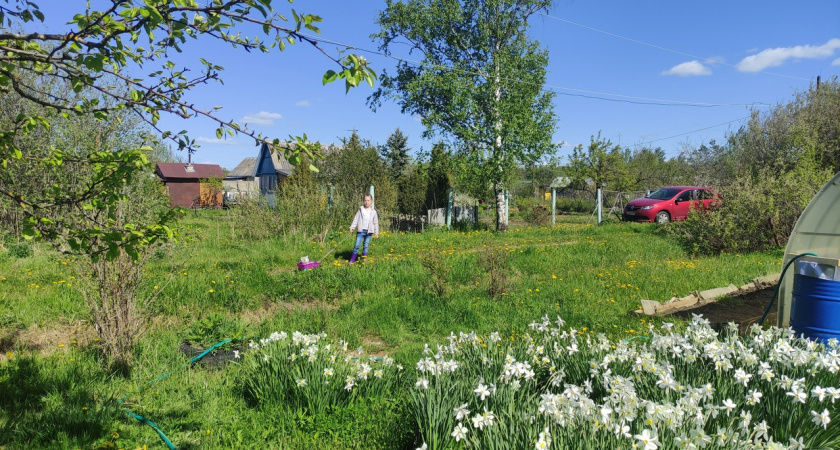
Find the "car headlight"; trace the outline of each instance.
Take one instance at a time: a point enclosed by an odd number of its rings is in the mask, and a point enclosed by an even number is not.
[[[639,209],[641,210],[649,210],[653,208],[653,205],[646,205],[648,206],[644,206]]]

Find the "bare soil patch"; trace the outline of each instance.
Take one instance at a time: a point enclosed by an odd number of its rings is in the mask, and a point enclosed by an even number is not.
[[[758,322],[769,304],[774,293],[775,286],[770,286],[750,291],[743,291],[735,295],[723,298],[715,302],[695,308],[677,312],[671,315],[689,320],[693,314],[702,315],[717,327],[733,322],[737,323],[741,332],[746,331],[751,324]],[[775,305],[763,323],[775,325],[776,321],[776,310]]]

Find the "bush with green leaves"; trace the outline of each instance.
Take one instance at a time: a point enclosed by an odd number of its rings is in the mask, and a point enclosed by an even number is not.
[[[551,219],[551,207],[549,203],[541,199],[536,199],[528,197],[518,197],[516,203],[519,217],[527,223],[531,225],[537,225],[537,226],[550,224]]]
[[[779,174],[765,172],[757,177],[743,176],[737,179],[733,185],[721,188],[722,201],[720,206],[710,210],[690,212],[687,221],[672,224],[667,231],[679,237],[692,253],[711,254],[756,251],[784,247],[801,213],[819,189],[831,176],[830,171],[807,167],[799,167],[785,173]]]
[[[390,169],[385,163],[374,146],[367,141],[362,139],[354,132],[350,138],[343,140],[344,147],[327,154],[320,166],[322,170],[319,172],[318,179],[322,184],[332,185],[333,211],[340,228],[349,227],[355,213],[362,204],[363,196],[370,192],[370,186],[374,185],[374,206],[379,214],[380,228],[386,227],[390,216],[396,212],[398,191],[397,187],[392,180]]]
[[[9,256],[20,259],[29,257],[33,255],[33,250],[31,244],[24,242],[20,242],[9,246],[7,251]]]
[[[594,210],[595,206],[594,202],[591,197],[582,198],[580,197],[562,197],[558,196],[556,200],[556,210],[558,214],[579,213],[590,213]]]
[[[213,313],[202,318],[184,329],[184,340],[191,344],[204,347],[208,347],[226,339],[235,338],[240,338],[244,335],[245,326],[242,321],[235,317],[230,317],[220,313]]]
[[[414,165],[406,171],[405,175],[398,181],[398,209],[401,214],[416,215],[425,215],[426,211],[426,194],[428,189],[429,183],[428,177],[423,167],[419,165]]]
[[[491,298],[498,298],[503,295],[510,286],[509,276],[510,264],[510,258],[505,248],[499,248],[487,247],[480,252],[478,258],[478,265],[484,272],[483,276],[487,277],[487,290]]]

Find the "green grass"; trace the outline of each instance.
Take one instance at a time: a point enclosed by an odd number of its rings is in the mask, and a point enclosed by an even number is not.
[[[412,420],[404,398],[377,398],[323,414],[309,415],[283,408],[258,408],[248,404],[242,394],[241,367],[235,364],[218,370],[199,365],[179,370],[190,358],[177,349],[183,340],[205,347],[229,337],[264,337],[275,331],[326,332],[331,339],[345,339],[353,349],[361,345],[369,352],[385,352],[412,367],[425,343],[440,343],[452,332],[519,334],[542,315],[561,316],[576,329],[622,338],[643,333],[646,321],[627,312],[639,308],[641,298],[662,301],[698,290],[745,283],[758,276],[778,272],[782,252],[690,258],[680,245],[650,225],[617,223],[587,225],[585,216],[577,216],[553,227],[519,228],[504,234],[482,231],[467,232],[383,233],[373,243],[367,264],[346,265],[353,242],[347,233],[329,233],[324,243],[303,236],[280,236],[263,240],[237,240],[230,218],[224,212],[208,211],[184,219],[184,234],[173,250],[157,252],[148,264],[141,288],[142,296],[161,292],[154,306],[152,326],[136,350],[136,367],[127,379],[104,373],[86,317],[84,302],[75,288],[80,280],[72,258],[61,257],[41,245],[31,257],[0,256],[0,341],[7,354],[0,363],[0,392],[20,391],[0,406],[0,445],[68,448],[96,446],[113,440],[112,431],[120,434],[114,444],[127,448],[161,445],[155,432],[123,414],[115,400],[127,394],[126,405],[158,424],[180,448],[254,447],[269,441],[288,448],[390,448],[415,445],[413,431],[395,433]],[[488,270],[480,262],[491,251],[501,252],[507,280],[503,294],[493,299],[488,292]],[[298,272],[295,263],[304,255],[316,260],[337,245],[316,270]],[[440,262],[426,269],[419,260],[426,255]],[[435,279],[447,285],[443,297],[435,292]],[[170,376],[154,383],[147,382],[169,372]]]

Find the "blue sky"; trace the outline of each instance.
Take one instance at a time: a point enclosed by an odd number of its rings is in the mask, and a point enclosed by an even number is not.
[[[548,14],[533,17],[530,35],[550,52],[546,88],[557,93],[554,110],[559,120],[553,141],[565,143],[558,153],[566,161],[574,145],[589,143],[590,137],[601,131],[602,137],[632,149],[642,145],[662,148],[670,156],[678,155],[681,149],[717,139],[744,124],[750,110],[789,101],[795,92],[804,90],[820,76],[825,80],[840,73],[840,0],[789,1],[689,1],[558,0]],[[364,85],[345,94],[343,82],[322,86],[320,76],[334,65],[307,44],[294,45],[283,52],[258,54],[235,51],[217,42],[191,42],[184,53],[171,55],[176,63],[197,68],[199,56],[224,66],[223,83],[200,87],[190,94],[189,102],[204,107],[223,106],[220,115],[281,139],[306,133],[310,140],[336,144],[356,129],[361,137],[381,145],[398,126],[409,138],[409,146],[415,151],[432,145],[420,137],[423,129],[417,118],[400,114],[398,105],[386,104],[374,113],[365,104],[372,90]],[[375,20],[385,1],[300,0],[291,5],[299,11],[323,16],[320,39],[324,50],[336,55],[337,43],[358,47],[354,52],[366,57],[377,72],[394,67],[395,61],[375,53],[377,46],[368,36],[378,31]],[[212,123],[207,120],[164,118],[161,125],[176,132],[185,129],[203,144],[194,157],[194,162],[217,163],[231,170],[242,158],[256,155],[258,149],[244,137],[217,141]],[[41,3],[50,31],[67,31],[74,7],[83,7],[83,1],[48,0]],[[286,1],[274,0],[277,8],[288,8]],[[143,74],[157,69],[148,64]]]

